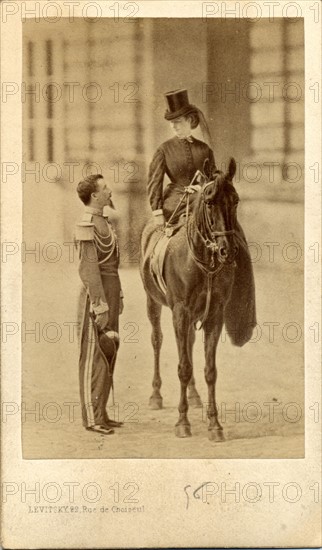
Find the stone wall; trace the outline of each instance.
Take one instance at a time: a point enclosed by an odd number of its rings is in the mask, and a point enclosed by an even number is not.
[[[137,263],[138,235],[144,222],[150,214],[146,193],[146,184],[148,165],[157,146],[173,135],[170,126],[164,119],[165,104],[164,93],[172,89],[188,87],[191,102],[196,103],[205,113],[213,136],[216,159],[219,167],[223,167],[231,155],[238,161],[237,185],[242,185],[243,199],[303,201],[304,133],[304,40],[303,21],[262,20],[255,23],[245,21],[209,19],[206,24],[201,20],[181,19],[151,19],[128,22],[103,19],[92,24],[83,20],[63,21],[58,24],[26,22],[24,26],[24,55],[23,78],[26,88],[24,108],[24,161],[29,169],[33,168],[38,174],[26,174],[24,184],[24,214],[25,237],[33,240],[41,234],[44,240],[71,241],[75,222],[81,217],[82,206],[75,193],[76,186],[83,174],[102,171],[112,188],[117,209],[115,220],[128,263]],[[202,137],[199,129],[195,136]]]

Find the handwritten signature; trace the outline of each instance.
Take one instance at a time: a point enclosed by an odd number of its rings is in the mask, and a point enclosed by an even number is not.
[[[213,483],[209,481],[202,483],[201,485],[194,490],[192,494],[193,498],[197,499],[197,500],[202,498],[200,495],[199,491],[204,487],[210,483]],[[188,509],[189,508],[190,496],[188,492],[188,489],[191,488],[191,485],[187,485],[184,487],[184,491],[186,495],[187,499],[186,505],[186,509]]]

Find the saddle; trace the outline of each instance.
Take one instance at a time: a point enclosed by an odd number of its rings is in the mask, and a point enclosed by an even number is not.
[[[208,181],[207,177],[199,170],[197,170],[194,175],[194,176],[171,215],[155,245],[150,258],[150,270],[156,285],[161,291],[165,295],[167,291],[166,284],[163,277],[163,266],[166,253],[171,237],[185,224],[189,209],[189,198],[187,202],[186,213],[181,214],[177,222],[171,224],[171,221],[180,207],[185,196],[189,196],[187,191],[189,187],[193,187],[195,185],[199,186]]]
[[[185,221],[185,216],[183,215],[175,225],[166,225],[162,230],[158,239],[155,245],[150,258],[150,270],[155,282],[160,290],[165,295],[167,291],[166,284],[163,277],[163,271],[164,261],[166,253],[171,237],[184,225]]]

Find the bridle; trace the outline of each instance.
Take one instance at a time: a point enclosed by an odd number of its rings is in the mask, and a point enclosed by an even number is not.
[[[218,237],[230,235],[235,235],[235,229],[224,231],[213,231],[207,208],[202,208],[202,225],[206,235],[209,235],[205,239],[200,231],[198,231],[206,247],[213,249],[217,252],[218,248],[219,248],[217,243],[215,239]],[[214,201],[205,198],[205,191],[209,186],[215,182],[211,181],[206,183],[203,188],[201,192],[202,200],[205,205],[210,205],[214,203]]]
[[[236,232],[234,229],[225,231],[213,231],[211,221],[206,206],[214,202],[205,198],[205,192],[208,186],[215,181],[211,181],[205,184],[201,192],[201,200],[203,201],[201,213],[201,231],[199,228],[193,216],[188,217],[189,209],[189,193],[187,197],[187,210],[186,214],[187,232],[187,237],[189,250],[192,257],[197,266],[204,272],[207,278],[207,291],[205,308],[201,320],[194,326],[199,330],[202,328],[209,314],[211,299],[213,278],[221,272],[228,265],[221,263],[215,268],[215,256],[219,249],[217,238],[223,236],[235,236]],[[211,251],[211,262],[204,261],[197,257],[194,251],[192,243],[192,232],[195,231],[207,250]]]
[[[213,231],[211,221],[209,217],[208,211],[205,205],[213,204],[213,200],[207,200],[205,197],[205,190],[214,182],[213,180],[205,184],[201,192],[201,199],[203,202],[201,213],[201,219],[200,219],[202,230],[200,230],[195,220],[190,218],[190,228],[188,224],[187,229],[189,248],[192,255],[197,264],[206,272],[215,274],[221,268],[225,266],[221,263],[218,269],[214,271],[214,257],[219,249],[217,238],[223,236],[236,236],[236,232],[235,229],[223,231]],[[211,251],[212,259],[209,267],[207,263],[197,258],[192,248],[191,237],[191,225],[198,235],[207,250]],[[188,193],[187,202],[187,214],[189,211],[189,195]],[[189,219],[187,215],[187,224]]]

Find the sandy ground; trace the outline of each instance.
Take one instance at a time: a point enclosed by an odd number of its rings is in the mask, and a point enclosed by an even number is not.
[[[69,334],[69,323],[75,322],[75,307],[79,285],[77,265],[63,260],[57,263],[31,263],[24,265],[24,319],[28,328],[39,322],[39,339],[27,333],[23,351],[23,400],[27,410],[34,409],[36,413],[23,415],[22,443],[25,458],[229,458],[295,458],[304,456],[304,379],[303,336],[295,343],[296,331],[289,323],[296,323],[303,329],[303,273],[300,266],[294,263],[268,262],[254,264],[257,290],[258,322],[261,328],[258,340],[241,348],[234,347],[223,337],[218,348],[218,370],[217,395],[220,419],[224,429],[226,440],[220,444],[208,441],[206,420],[207,390],[203,375],[203,354],[202,333],[198,334],[195,350],[195,378],[204,407],[190,410],[189,414],[192,430],[192,438],[179,439],[173,434],[178,415],[179,384],[177,376],[177,353],[169,310],[164,309],[162,320],[164,334],[161,367],[164,408],[155,412],[148,408],[152,377],[152,348],[150,344],[150,328],[145,311],[145,296],[136,266],[120,271],[125,297],[125,309],[121,319],[121,345],[115,373],[115,405],[109,404],[109,415],[126,423],[114,435],[106,437],[87,432],[81,424],[78,390],[78,355],[76,334]],[[269,332],[268,322],[276,322],[274,337]],[[58,342],[52,342],[58,334]]]

